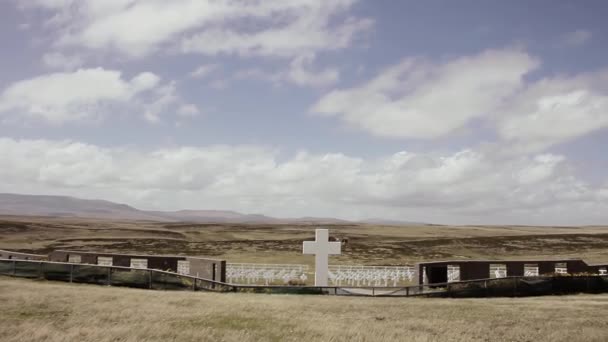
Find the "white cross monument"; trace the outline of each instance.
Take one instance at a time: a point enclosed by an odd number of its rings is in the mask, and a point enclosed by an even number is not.
[[[303,254],[315,254],[315,286],[328,286],[328,255],[339,255],[341,252],[341,242],[328,242],[329,236],[328,229],[316,229],[316,236],[315,241],[303,241]]]

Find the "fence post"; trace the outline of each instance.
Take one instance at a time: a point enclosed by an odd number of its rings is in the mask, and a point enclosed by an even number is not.
[[[406,297],[410,296],[409,295],[409,287],[406,287]]]
[[[73,279],[73,269],[74,265],[72,264],[70,264],[70,275],[69,282],[72,283]]]
[[[197,290],[197,280],[195,277],[193,280],[193,286],[192,290],[195,291]]]
[[[375,296],[375,287],[372,287],[372,296]]]

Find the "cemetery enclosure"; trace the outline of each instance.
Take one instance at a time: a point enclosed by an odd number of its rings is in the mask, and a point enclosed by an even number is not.
[[[75,283],[162,290],[189,291],[205,291],[231,293],[290,294],[304,294],[346,296],[397,297],[426,296],[435,297],[509,297],[583,293],[608,293],[608,275],[567,275],[524,277],[512,277],[402,286],[388,286],[388,280],[376,279],[360,279],[344,280],[345,284],[340,285],[341,279],[332,279],[332,286],[304,286],[231,284],[200,278],[195,276],[153,269],[132,268],[119,266],[59,262],[38,260],[0,259],[0,276]],[[353,267],[346,267],[347,270],[358,271]],[[252,265],[238,265],[251,269]],[[293,268],[294,273],[303,269]],[[362,270],[370,270],[369,266]]]
[[[314,240],[314,225],[258,225],[165,223],[125,221],[120,222],[88,219],[13,217],[0,217],[0,249],[16,250],[42,254],[58,249],[100,251],[124,253],[205,256],[226,260],[230,263],[297,264],[313,266],[314,256],[302,255],[302,240]],[[348,243],[342,245],[342,255],[330,256],[330,264],[341,265],[396,266],[410,265],[423,261],[463,259],[505,259],[582,258],[590,262],[602,262],[608,259],[608,229],[604,227],[524,227],[502,226],[442,226],[424,225],[399,227],[359,225],[326,225],[332,237],[348,239]]]
[[[410,266],[367,266],[345,265],[329,265],[329,285],[334,286],[382,286],[386,287],[391,286],[395,287],[398,286],[411,285],[414,278],[414,268]],[[227,264],[227,273],[226,277],[229,283],[240,284],[262,284],[266,285],[275,284],[303,284],[310,283],[310,279],[314,276],[311,269],[308,265],[288,264],[262,264],[240,263]]]
[[[154,291],[26,280],[0,277],[0,302],[4,303],[0,315],[0,340],[9,342],[78,340],[82,342],[124,340],[164,341],[168,340],[189,341],[214,340],[246,342],[264,340],[287,341],[363,341],[429,341],[441,336],[442,341],[608,341],[605,317],[608,311],[608,295],[585,295],[525,298],[437,299],[432,298],[399,300],[388,298],[295,296],[263,296],[247,294],[226,294]]]

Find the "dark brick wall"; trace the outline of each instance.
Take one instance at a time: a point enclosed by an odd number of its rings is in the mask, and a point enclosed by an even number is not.
[[[507,276],[523,276],[524,274],[524,269],[525,263],[519,262],[508,262],[506,263],[507,271]]]
[[[219,278],[215,279],[221,282],[226,282],[226,260],[221,260],[219,266],[218,271],[219,269]],[[217,278],[217,274],[216,272],[216,276]]]
[[[582,260],[544,260],[512,261],[485,260],[481,261],[451,261],[441,262],[419,263],[415,265],[416,273],[416,278],[419,284],[423,284],[422,274],[423,266],[428,269],[441,267],[442,269],[448,265],[460,265],[460,280],[472,280],[490,278],[490,264],[505,264],[507,268],[507,276],[524,276],[524,264],[537,264],[539,268],[539,275],[555,274],[555,265],[558,263],[566,263],[569,274],[577,274],[584,273],[597,274],[599,271],[599,266],[590,266]],[[429,281],[433,281],[431,278]]]
[[[81,263],[86,264],[97,264],[97,256],[95,255],[81,255]],[[72,254],[78,254],[76,253],[69,253]]]
[[[591,273],[595,268],[589,266],[585,263],[582,261],[577,260],[573,260],[571,261],[567,261],[568,273],[571,274],[587,273]],[[597,272],[597,270],[594,271]]]
[[[199,258],[187,258],[190,264],[190,274],[193,276],[197,276],[201,278],[224,282],[226,281],[225,275],[226,271],[226,261],[224,260],[205,259]]]
[[[186,260],[186,257],[147,257],[148,261],[148,268],[161,270],[173,272],[177,272],[177,260]]]
[[[426,272],[429,283],[445,283],[448,281],[447,274],[447,265],[435,265],[431,266],[428,266]]]
[[[548,261],[546,262],[538,262],[539,268],[539,272],[541,275],[546,274],[551,274],[555,273],[555,263],[557,262],[552,261]]]
[[[193,258],[188,258],[190,270],[190,274],[201,278],[214,280],[215,274],[215,267],[216,263],[212,260],[208,260]]]
[[[478,262],[464,263],[460,264],[456,262],[453,262],[452,265],[460,265],[460,280],[481,279],[489,278],[489,267],[490,263],[482,262]]]
[[[76,251],[54,251],[49,254],[49,260],[59,262],[68,262],[70,255],[81,255],[81,263],[90,264],[98,264],[98,257],[112,257],[113,266],[131,267],[131,259],[146,259],[148,262],[148,268],[172,272],[178,272],[178,260],[188,260],[190,264],[190,275],[208,279],[225,282],[226,263],[225,260],[221,260],[198,258],[183,256],[156,256],[103,253]]]
[[[107,257],[111,257],[110,256],[114,259],[112,261],[114,266],[129,267],[130,267],[130,263],[131,257],[127,256],[113,255],[103,255],[103,254],[99,256]]]
[[[34,254],[24,253],[17,252],[5,250],[0,250],[0,258],[3,259],[27,260],[43,260],[47,259],[47,256],[43,255],[38,255]]]
[[[49,254],[49,260],[55,262],[67,262],[68,260],[68,253],[64,251],[54,251]]]

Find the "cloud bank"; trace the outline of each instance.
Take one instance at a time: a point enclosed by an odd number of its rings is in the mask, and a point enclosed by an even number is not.
[[[1,192],[24,191],[35,193],[53,193],[87,197],[98,197],[140,205],[146,208],[228,208],[249,212],[262,212],[285,216],[296,216],[301,212],[358,219],[380,215],[388,218],[407,219],[430,217],[433,222],[470,222],[475,217],[485,217],[486,223],[500,223],[491,220],[508,219],[513,222],[528,223],[541,222],[567,224],[573,220],[594,223],[608,219],[608,187],[594,187],[572,174],[565,156],[549,154],[504,159],[468,149],[445,155],[415,153],[404,151],[376,158],[364,158],[337,153],[319,154],[299,152],[280,162],[278,149],[252,145],[230,146],[180,147],[149,150],[121,147],[108,148],[67,140],[22,140],[0,138],[0,152],[7,167],[0,169]],[[584,217],[579,216],[580,209],[588,214]]]

